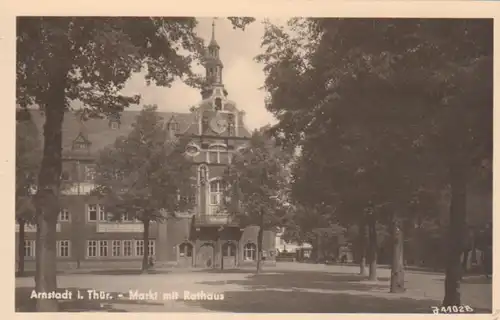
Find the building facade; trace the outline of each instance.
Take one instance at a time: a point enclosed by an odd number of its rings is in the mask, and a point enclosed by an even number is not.
[[[145,249],[154,257],[157,265],[170,264],[182,267],[195,267],[206,268],[221,267],[228,268],[256,264],[258,226],[240,226],[236,220],[221,210],[224,185],[222,178],[225,169],[231,162],[233,154],[245,146],[251,136],[244,123],[244,111],[237,110],[236,102],[229,100],[222,78],[223,65],[219,55],[220,46],[216,42],[213,29],[205,60],[206,84],[201,93],[201,101],[184,113],[159,112],[172,136],[189,137],[190,142],[184,152],[193,164],[193,181],[198,186],[194,209],[189,212],[178,212],[175,218],[170,218],[163,222],[152,222],[150,228],[150,240],[145,244],[142,238],[143,224],[126,215],[121,222],[109,221],[105,208],[96,197],[88,194],[94,187],[95,161],[99,151],[111,144],[119,137],[129,133],[139,111],[124,111],[119,117],[81,121],[81,117],[69,112],[65,115],[63,125],[63,163],[62,182],[64,186],[57,229],[57,255],[59,260],[78,265],[93,261],[101,263],[141,260]],[[26,226],[25,231],[25,261],[34,260],[36,227]],[[273,231],[265,231],[263,242],[264,255],[267,263],[274,264],[275,236]],[[32,117],[42,133],[44,118],[40,112],[34,111]]]

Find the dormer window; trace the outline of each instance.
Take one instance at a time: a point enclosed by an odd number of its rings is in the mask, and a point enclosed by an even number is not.
[[[175,138],[176,133],[179,131],[179,125],[175,120],[173,117],[167,124],[167,129],[169,137],[170,138],[172,139]]]
[[[85,150],[89,148],[90,144],[90,142],[86,139],[82,133],[81,132],[73,142],[73,149],[78,150]]]
[[[179,124],[177,122],[173,121],[168,124],[168,130],[175,132],[178,132],[179,130]]]
[[[88,144],[83,142],[75,142],[74,147],[74,149],[84,150],[88,148]]]
[[[119,129],[119,123],[116,121],[110,121],[110,127],[112,130],[116,130]]]

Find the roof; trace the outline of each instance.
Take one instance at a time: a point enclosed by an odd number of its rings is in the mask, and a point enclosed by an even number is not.
[[[132,130],[132,125],[141,111],[131,111],[127,110],[122,112],[120,118],[120,125],[115,129],[111,128],[109,118],[97,119],[90,119],[83,122],[78,116],[71,112],[66,112],[64,117],[62,131],[62,142],[63,154],[72,151],[73,143],[78,137],[82,137],[90,143],[89,154],[94,154],[105,147],[114,143],[117,138],[128,135]],[[193,123],[194,116],[190,113],[157,112],[162,117],[164,122],[167,123],[173,119],[179,124],[179,132],[183,132],[187,130],[189,126]],[[38,128],[40,133],[43,133],[44,117],[42,111],[36,110],[31,110],[32,118]]]
[[[68,153],[74,154],[73,150],[73,145],[76,140],[88,142],[90,143],[88,151],[80,156],[89,156],[96,155],[98,151],[114,143],[119,137],[128,135],[132,130],[132,125],[141,111],[124,110],[120,115],[119,121],[120,123],[117,128],[110,127],[110,118],[96,119],[91,119],[84,121],[80,120],[80,117],[69,111],[65,113],[62,130],[62,141],[63,157],[68,157]],[[180,113],[178,112],[164,112],[158,111],[158,113],[163,119],[164,123],[175,122],[178,124],[178,132],[182,134],[197,135],[198,131],[197,112]],[[45,122],[45,118],[42,111],[38,110],[30,110],[33,120],[41,134],[43,134],[43,126]],[[251,135],[242,124],[239,128],[239,137],[246,137]]]

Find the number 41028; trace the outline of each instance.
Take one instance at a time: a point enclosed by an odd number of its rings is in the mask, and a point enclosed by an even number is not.
[[[441,307],[434,306],[433,305],[432,310],[434,314],[438,314],[443,313],[441,314],[458,313],[470,313],[474,311],[475,310],[471,307],[467,305],[462,305],[464,306],[439,306]]]

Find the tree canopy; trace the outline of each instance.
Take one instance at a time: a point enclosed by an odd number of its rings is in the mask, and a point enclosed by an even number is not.
[[[71,107],[71,101],[81,101],[80,113],[83,119],[118,113],[131,104],[139,102],[140,96],[124,96],[121,91],[133,72],[146,70],[146,82],[169,87],[175,79],[181,79],[192,86],[199,87],[203,81],[191,71],[191,62],[200,60],[203,49],[202,40],[195,34],[196,19],[192,17],[172,17],[166,18],[138,17],[18,17],[16,21],[16,102],[22,108],[37,105],[45,114],[43,153],[38,180],[38,189],[35,202],[39,209],[38,224],[40,236],[37,241],[37,268],[36,285],[38,291],[52,292],[57,288],[55,269],[56,251],[56,226],[62,167],[62,124],[65,111]],[[57,301],[46,300],[37,300],[37,311],[57,311]],[[242,28],[254,19],[231,17],[234,26]]]
[[[279,120],[273,130],[276,137],[293,146],[301,148],[302,155],[294,171],[293,196],[299,201],[332,205],[345,221],[352,223],[351,217],[362,217],[362,207],[371,207],[378,220],[393,216],[410,217],[416,208],[426,203],[438,210],[432,196],[437,195],[449,184],[451,192],[450,219],[453,248],[450,252],[449,279],[457,279],[456,262],[460,255],[465,222],[465,189],[474,169],[492,161],[492,19],[350,19],[299,18],[290,20],[287,28],[268,25],[262,44],[264,52],[255,59],[265,64],[266,81],[264,86],[269,95],[267,107]],[[457,304],[457,295],[451,294],[457,286],[455,280],[447,281],[447,304]]]
[[[287,190],[288,177],[286,168],[287,162],[286,154],[276,145],[275,141],[268,133],[268,126],[254,131],[246,147],[234,156],[225,176],[225,180],[228,184],[227,197],[231,199],[229,203],[231,209],[244,225],[261,225],[260,219],[263,218],[265,228],[273,228],[279,225],[286,214],[287,201],[288,197]]]
[[[178,212],[187,211],[195,204],[191,202],[195,191],[192,179],[192,165],[184,156],[186,141],[179,140],[171,136],[162,119],[156,112],[156,106],[146,106],[137,117],[130,134],[126,137],[119,137],[114,144],[101,151],[97,163],[96,192],[104,197],[107,211],[113,214],[113,219],[121,219],[126,213],[143,222],[160,221]]]

